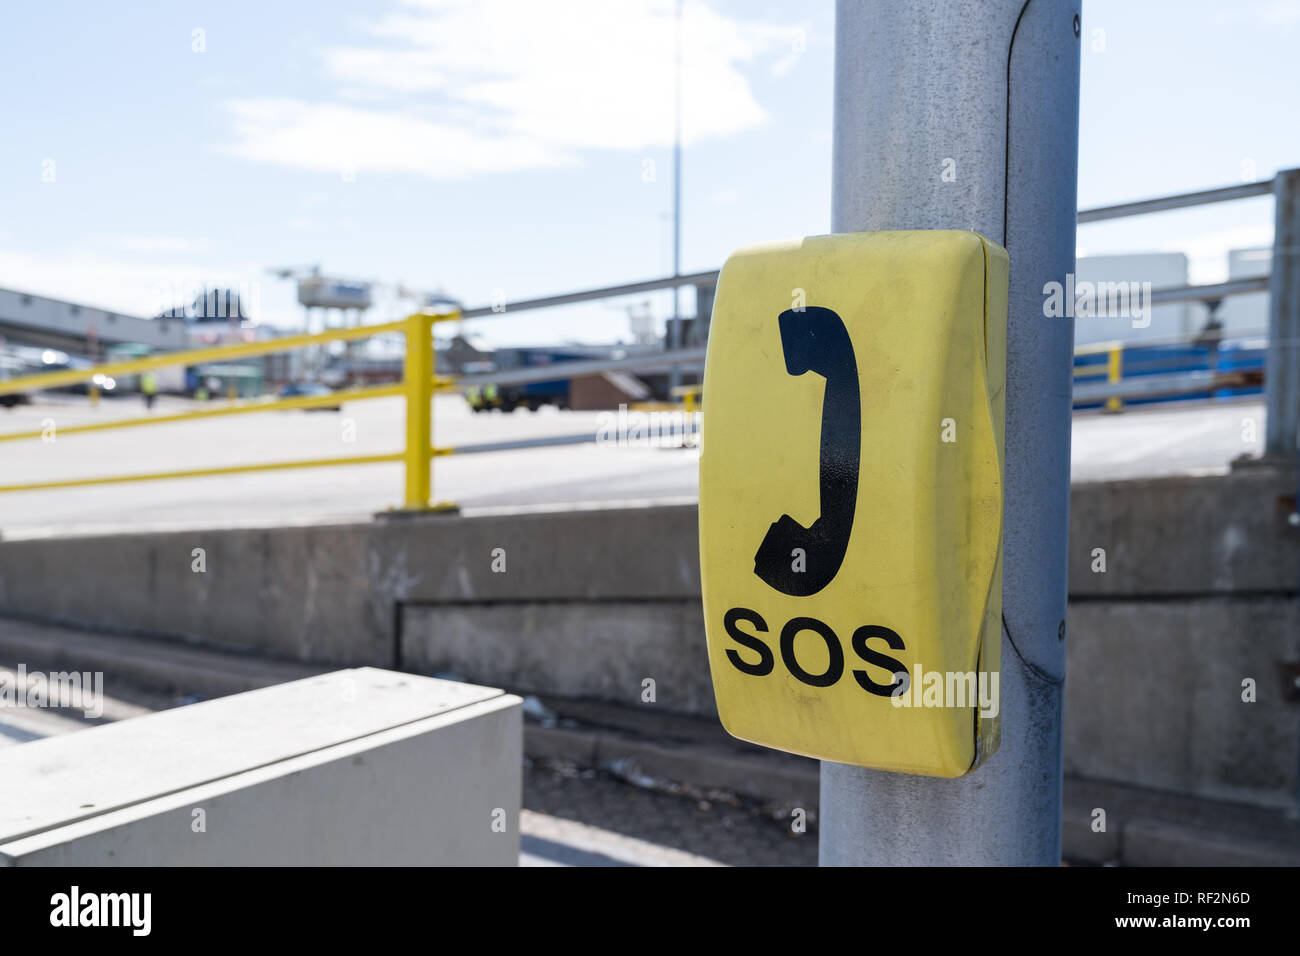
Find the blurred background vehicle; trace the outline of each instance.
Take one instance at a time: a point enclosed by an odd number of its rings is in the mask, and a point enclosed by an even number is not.
[[[333,390],[318,382],[302,381],[304,382],[291,382],[282,387],[279,393],[279,398],[288,398],[318,396],[324,396],[332,394]],[[303,410],[307,411],[341,411],[341,403],[330,406],[314,406]]]

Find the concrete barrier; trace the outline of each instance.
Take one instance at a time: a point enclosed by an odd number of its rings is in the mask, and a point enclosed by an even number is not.
[[[1180,601],[1085,601],[1071,605],[1065,701],[1065,772],[1081,777],[1115,781],[1218,799],[1280,807],[1295,807],[1300,753],[1300,705],[1295,701],[1295,671],[1283,665],[1300,661],[1300,601],[1281,598],[1238,599],[1213,597]]]
[[[1287,522],[1294,511],[1298,480],[1296,470],[1254,466],[1223,475],[1155,478],[1074,484],[1071,489],[1069,592],[1071,599],[1109,598],[1116,599],[1223,595],[1296,594],[1300,583],[1300,530]],[[1105,572],[1096,570],[1097,549],[1105,551]]]
[[[519,690],[639,705],[646,678],[655,680],[656,706],[688,715],[715,714],[702,635],[695,507],[679,506],[383,521],[342,525],[0,542],[0,612],[238,648],[284,659],[441,672]],[[1293,804],[1300,789],[1300,703],[1288,698],[1281,675],[1300,662],[1296,624],[1300,531],[1287,524],[1297,484],[1295,471],[1256,467],[1221,475],[1078,484],[1072,490],[1066,768],[1074,774],[1266,805]],[[1250,676],[1259,686],[1257,703],[1241,702],[1241,680]],[[195,549],[202,549],[204,571],[195,571]]]
[[[586,698],[643,707],[650,689],[655,706],[678,713],[706,716],[716,715],[699,598],[688,600],[639,600],[415,604],[403,606],[400,636],[403,666],[422,673],[454,672],[481,681],[563,697]]]
[[[349,665],[393,666],[400,651],[398,630],[404,606],[538,601],[699,600],[699,578],[694,506],[475,517],[446,516],[336,525],[0,541],[0,612],[104,629],[161,635],[251,650],[285,658]],[[492,571],[495,551],[503,554],[505,571]]]
[[[517,865],[520,845],[521,757],[521,700],[495,689],[367,668],[336,672],[24,744],[0,752],[0,861],[7,865],[152,866],[195,865]]]

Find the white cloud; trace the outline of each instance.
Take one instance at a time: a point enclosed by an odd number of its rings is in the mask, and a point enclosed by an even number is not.
[[[376,44],[329,48],[320,53],[326,75],[340,84],[336,102],[309,102],[286,98],[239,99],[226,104],[234,117],[235,141],[229,150],[246,159],[317,171],[405,172],[443,179],[578,163],[584,150],[643,150],[670,145],[674,137],[674,5],[671,0],[570,0],[549,4],[520,0],[405,0],[400,10],[382,16],[368,28]],[[697,1],[684,5],[682,29],[683,139],[687,145],[761,126],[767,119],[752,90],[745,70],[767,53],[788,51],[802,34],[799,27],[729,19]],[[386,109],[369,104],[388,96]]]
[[[325,50],[323,55],[329,73],[338,78],[359,84],[380,87],[402,92],[418,92],[443,88],[446,80],[437,68],[437,59],[431,52],[418,50],[401,51],[352,47]]]
[[[438,179],[452,179],[474,172],[503,172],[573,163],[576,158],[523,136],[490,134],[399,113],[387,113],[338,104],[314,104],[286,98],[263,98],[229,102],[236,140],[227,151],[250,160],[339,175],[346,171],[415,173]]]
[[[113,244],[131,252],[154,253],[164,253],[189,252],[201,250],[206,245],[204,242],[177,237],[165,236],[128,236],[115,237]]]
[[[1263,2],[1238,4],[1217,14],[1214,19],[1215,24],[1224,24],[1237,22],[1274,27],[1279,26],[1290,26],[1300,22],[1300,0],[1267,0]]]

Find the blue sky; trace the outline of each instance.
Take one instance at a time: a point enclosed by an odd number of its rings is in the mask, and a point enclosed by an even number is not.
[[[320,264],[327,273],[382,283],[375,319],[399,314],[393,288],[444,289],[470,305],[487,304],[497,289],[512,300],[657,276],[671,272],[672,3],[668,0],[460,0],[287,3],[25,3],[9,13],[0,41],[5,148],[0,153],[0,285],[143,315],[204,282],[242,284],[264,322],[300,324],[291,284],[267,274],[267,267]],[[1244,0],[1235,3],[1086,0],[1084,8],[1079,199],[1082,207],[1261,178],[1300,162],[1297,55],[1300,0]],[[733,248],[755,241],[829,230],[833,9],[832,0],[689,0],[686,5],[683,271],[716,268]],[[1272,204],[1263,199],[1080,229],[1079,251],[1090,254],[1175,249],[1189,254],[1193,281],[1222,279],[1224,250],[1269,242]],[[623,301],[485,320],[473,327],[494,343],[627,338]],[[668,306],[662,295],[651,303],[661,320]]]

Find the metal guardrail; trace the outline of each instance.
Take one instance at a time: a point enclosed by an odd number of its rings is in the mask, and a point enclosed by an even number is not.
[[[1263,359],[1258,354],[1261,350],[1250,345],[1265,335],[1265,329],[1236,334],[1222,344],[1191,335],[1132,342],[1113,341],[1089,344],[1075,349],[1073,400],[1076,407],[1102,403],[1106,411],[1121,411],[1126,400],[1144,401],[1228,394],[1235,395],[1259,390],[1263,381]],[[1101,361],[1087,361],[1092,356],[1100,357]]]
[[[1280,171],[1273,179],[1082,210],[1077,217],[1080,224],[1169,211],[1262,196],[1275,196],[1277,226],[1271,275],[1230,280],[1220,283],[1153,290],[1150,295],[1150,306],[1181,302],[1215,302],[1234,295],[1267,292],[1273,298],[1268,334],[1273,352],[1289,349],[1295,336],[1287,332],[1281,319],[1289,315],[1294,323],[1295,303],[1282,302],[1278,293],[1290,268],[1289,245],[1284,235],[1289,223],[1285,207],[1286,185],[1295,176],[1294,171]],[[1177,399],[1262,386],[1267,375],[1263,369],[1219,369],[1217,362],[1209,367],[1154,373],[1150,368],[1128,375],[1125,344],[1111,342],[1100,347],[1106,351],[1105,382],[1075,383],[1075,405],[1103,402],[1107,411],[1121,411],[1125,400]],[[1295,405],[1271,393],[1284,391],[1297,371],[1279,360],[1275,368],[1289,371],[1284,375],[1275,373],[1275,382],[1268,389],[1269,413],[1266,453],[1292,453],[1295,449]],[[1100,373],[1098,367],[1077,364],[1077,358],[1088,350],[1076,351],[1075,379]],[[1130,352],[1153,347],[1156,343],[1128,343]],[[1190,337],[1181,344],[1191,344],[1196,340]]]
[[[601,359],[559,363],[541,368],[516,370],[462,378],[463,386],[493,383],[500,385],[523,384],[612,370],[639,371],[661,370],[675,365],[692,369],[703,367],[704,349],[669,351],[623,359]],[[1157,213],[1274,194],[1275,180],[1263,180],[1237,185],[1080,210],[1076,222],[1082,224]],[[465,309],[464,318],[476,318],[676,288],[685,285],[715,285],[720,272],[713,270],[529,299],[514,303]],[[1077,401],[1087,403],[1103,397],[1109,409],[1120,410],[1124,399],[1165,395],[1169,397],[1199,393],[1207,389],[1206,375],[1201,373],[1166,378],[1161,384],[1149,379],[1131,387],[1124,385],[1122,347],[1112,360],[1110,373],[1116,377],[1099,388],[1086,382],[1077,386]],[[1231,296],[1270,291],[1274,279],[1268,275],[1208,284],[1197,284],[1157,289],[1150,292],[1150,306],[1187,302],[1214,302]],[[698,390],[689,401],[693,407],[699,396]]]
[[[1110,378],[1106,384],[1075,384],[1073,399],[1076,405],[1104,401],[1106,411],[1121,411],[1125,399],[1166,398],[1214,391],[1221,382],[1215,371],[1204,370],[1138,378],[1122,381]]]
[[[106,363],[90,367],[47,372],[0,381],[0,395],[34,389],[54,388],[91,381],[96,374],[117,377],[178,365],[193,365],[266,355],[333,341],[359,340],[381,334],[408,331],[409,318],[388,323],[331,330],[320,333],[298,335],[257,342],[201,348]]]
[[[693,285],[715,285],[719,272],[714,270],[530,299],[499,307],[488,306],[443,313],[421,312],[393,322],[257,342],[184,351],[0,381],[0,395],[88,382],[98,375],[117,377],[165,367],[247,358],[337,341],[357,340],[388,333],[403,333],[406,339],[402,384],[356,388],[324,395],[240,402],[220,408],[64,427],[61,432],[70,434],[285,409],[303,409],[398,395],[406,398],[406,448],[391,454],[313,459],[7,485],[0,485],[0,493],[128,482],[399,461],[405,464],[404,511],[431,511],[452,506],[431,503],[432,459],[458,450],[433,447],[432,397],[435,391],[460,390],[482,384],[515,385],[613,371],[649,371],[703,365],[706,349],[680,349],[624,358],[568,361],[546,366],[462,377],[456,381],[434,375],[432,326],[437,322],[476,318]],[[1194,370],[1124,379],[1124,342],[1082,347],[1076,356],[1104,350],[1107,356],[1105,367],[1076,366],[1075,378],[1104,374],[1106,382],[1076,385],[1076,401],[1104,401],[1108,410],[1120,410],[1125,398],[1188,395],[1210,390],[1221,380],[1214,370]],[[1084,210],[1077,215],[1081,224],[1278,193],[1277,182],[1294,173],[1286,171],[1276,179]],[[1275,290],[1276,276],[1152,290],[1151,305],[1188,301],[1211,301],[1234,295]],[[682,398],[687,411],[694,411],[703,395],[700,385],[674,390],[673,398]],[[0,442],[42,437],[42,430],[0,434]],[[577,436],[557,440],[566,444]]]
[[[1270,179],[1230,186],[1093,208],[1079,211],[1077,221],[1081,224],[1145,214],[1154,213],[1272,194],[1274,181]]]
[[[327,395],[299,396],[282,399],[256,399],[216,408],[169,414],[152,415],[60,427],[57,433],[64,435],[213,418],[263,411],[306,409],[335,406],[344,402],[404,395],[406,390],[404,384],[336,390]],[[0,442],[38,438],[42,436],[43,430],[36,430],[0,434]],[[434,390],[447,390],[450,379],[440,379]]]
[[[241,402],[220,408],[63,427],[64,434],[153,425],[267,411],[332,406],[338,403],[403,395],[406,400],[405,449],[390,454],[322,458],[0,485],[0,493],[167,479],[203,477],[265,471],[395,462],[405,464],[405,490],[402,511],[418,512],[448,509],[449,505],[431,502],[433,457],[455,453],[451,447],[433,447],[432,399],[435,391],[453,388],[451,380],[434,376],[432,327],[435,323],[460,319],[460,312],[434,313],[420,312],[395,322],[286,337],[282,339],[182,351],[71,370],[32,375],[0,381],[0,395],[92,381],[96,375],[119,376],[167,367],[258,356],[337,341],[355,340],[388,333],[404,333],[406,345],[402,384],[356,388],[324,395]],[[0,434],[0,442],[43,437],[43,430]]]
[[[690,285],[716,285],[720,269],[663,277],[569,293],[534,298],[492,306],[480,306],[463,310],[463,318],[478,318],[669,289]],[[1192,207],[1272,194],[1273,180],[1265,180],[1237,185],[1088,209],[1079,211],[1077,221],[1081,224]],[[1153,305],[1182,301],[1201,301],[1244,292],[1267,291],[1268,277],[1232,281],[1214,285],[1190,285],[1153,291]]]
[[[1235,295],[1269,291],[1270,281],[1269,275],[1231,280],[1221,283],[1194,285],[1151,290],[1150,305],[1159,305],[1179,302],[1212,301]]]
[[[610,371],[657,371],[676,365],[693,369],[702,367],[705,349],[688,349],[620,359],[596,359],[559,363],[549,366],[467,376],[458,381],[463,388],[486,384],[515,385]],[[463,310],[465,319],[490,316],[693,285],[717,284],[718,269],[530,299],[497,307],[485,306]],[[1273,179],[1244,184],[1082,210],[1077,215],[1080,224],[1187,208],[1272,194]],[[1270,276],[1228,280],[1221,283],[1179,286],[1151,290],[1149,304],[1153,306],[1182,302],[1210,302],[1237,295],[1270,291]],[[1107,406],[1115,411],[1123,407],[1122,358],[1118,352],[1113,360],[1114,380],[1101,391],[1087,384],[1079,387],[1080,402],[1095,401],[1094,391],[1107,399]],[[1164,384],[1170,396],[1198,393],[1206,388],[1200,374],[1178,381],[1171,379]],[[1153,394],[1158,390],[1154,382],[1144,382],[1133,388],[1130,398]],[[693,406],[701,394],[696,390],[689,402]]]
[[[596,300],[680,287],[686,285],[715,285],[719,274],[719,269],[696,273],[665,277],[570,293],[566,293],[503,304],[499,307],[483,306],[463,310],[463,318],[469,319]]]

